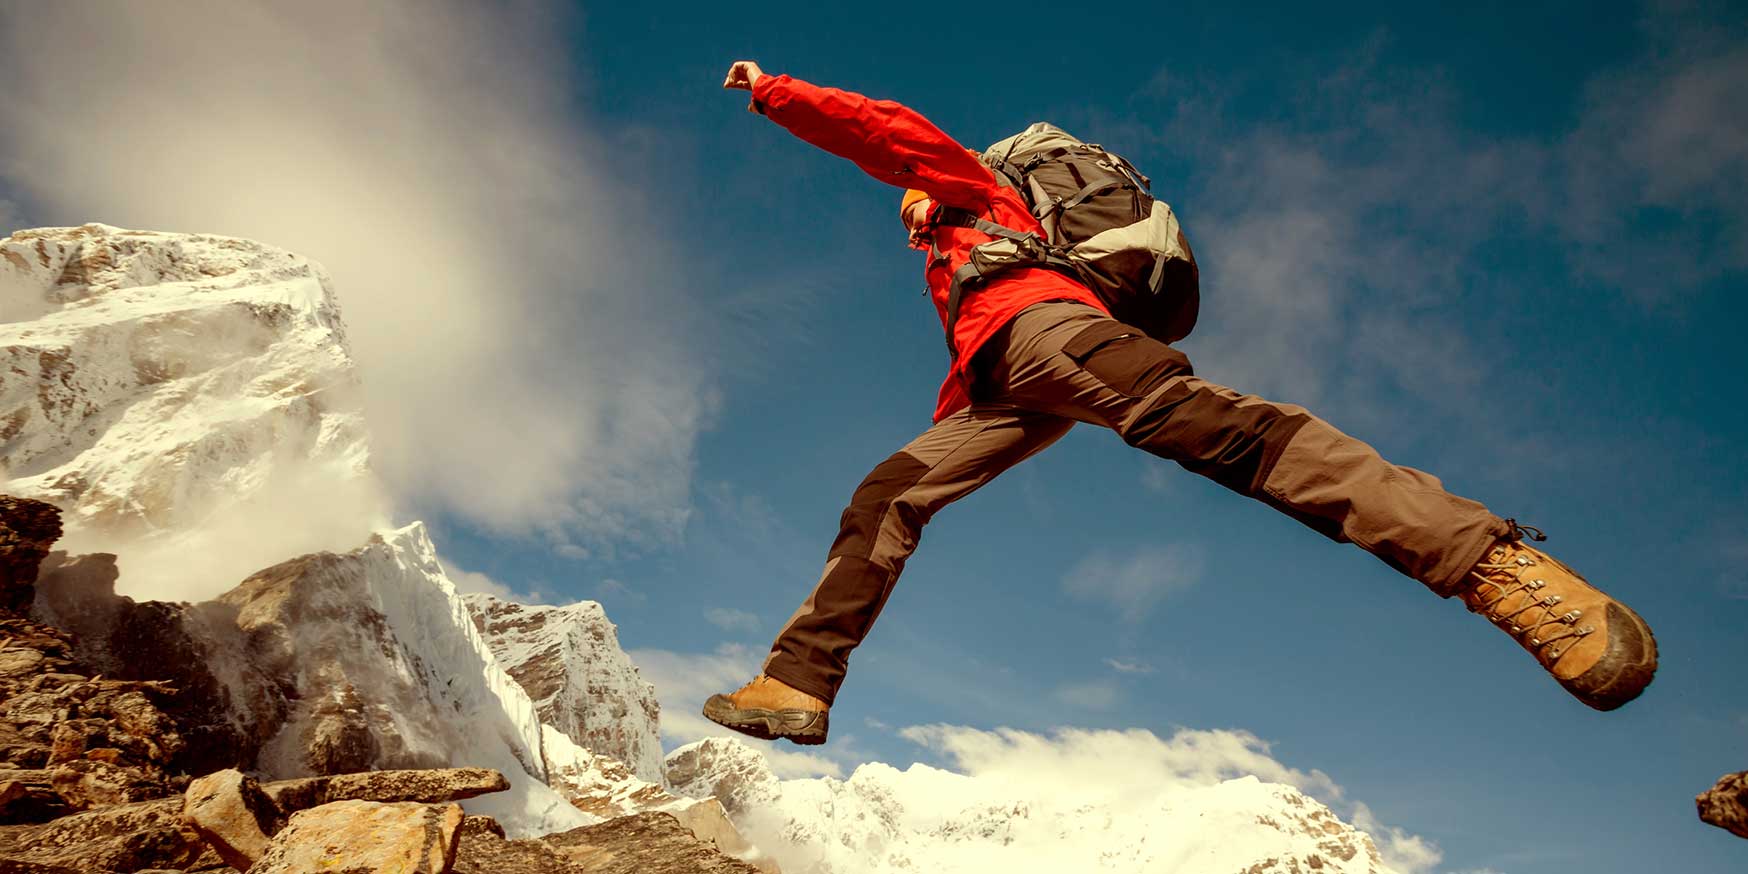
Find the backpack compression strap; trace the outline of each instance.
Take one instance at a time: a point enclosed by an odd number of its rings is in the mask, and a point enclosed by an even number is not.
[[[975,255],[955,271],[950,282],[947,306],[946,341],[951,357],[957,358],[958,351],[954,343],[954,336],[964,294],[983,284],[992,274],[1023,266],[1046,267],[1061,270],[1078,279],[1079,274],[1073,263],[1058,253],[1042,238],[1034,233],[1022,233],[979,217],[961,209],[947,208],[941,211],[938,223],[968,228],[994,237],[1014,241],[1021,252],[1032,251],[1039,254],[1000,266],[986,273],[977,266]],[[939,258],[939,251],[931,240],[931,253]]]

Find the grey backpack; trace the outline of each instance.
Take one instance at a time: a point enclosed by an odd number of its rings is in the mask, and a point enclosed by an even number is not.
[[[1193,329],[1199,309],[1199,276],[1193,253],[1170,206],[1150,195],[1150,181],[1123,158],[1093,144],[1085,143],[1048,123],[1039,122],[987,149],[981,156],[1000,182],[1020,193],[1044,228],[1045,238],[1019,233],[962,211],[950,210],[942,216],[945,222],[973,228],[997,238],[973,248],[971,260],[955,274],[949,297],[949,338],[963,294],[976,289],[989,277],[1012,267],[1039,266],[1062,270],[1089,286],[1111,310],[1114,317],[1166,343],[1182,339]]]

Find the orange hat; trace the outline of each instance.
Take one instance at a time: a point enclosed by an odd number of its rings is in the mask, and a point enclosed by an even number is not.
[[[901,216],[915,203],[930,197],[925,191],[914,189],[907,189],[904,194],[901,201]]]

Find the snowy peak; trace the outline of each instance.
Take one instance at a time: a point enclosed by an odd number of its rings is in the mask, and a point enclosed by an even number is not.
[[[464,595],[474,621],[500,663],[534,701],[542,719],[591,752],[621,761],[640,779],[659,784],[662,780],[662,756],[659,738],[659,710],[653,686],[643,680],[634,664],[619,646],[616,630],[598,602],[584,601],[566,607],[524,606],[483,594]]]
[[[666,758],[670,785],[681,795],[718,798],[741,833],[774,856],[787,874],[895,874],[923,870],[953,874],[974,874],[994,870],[1023,874],[1065,871],[1166,872],[1173,874],[1386,874],[1387,869],[1371,839],[1295,788],[1247,777],[1197,785],[1166,785],[1147,795],[1096,798],[1041,781],[1032,785],[962,774],[915,763],[903,771],[880,763],[863,764],[847,779],[776,779],[756,750],[735,739],[714,738],[677,748]]]
[[[308,259],[251,241],[224,237],[132,231],[93,224],[18,232],[0,241],[0,415],[0,451],[9,492],[48,501],[62,508],[68,550],[118,552],[130,570],[124,586],[166,582],[189,594],[215,595],[252,571],[292,554],[353,545],[362,533],[380,525],[357,378],[326,272]],[[135,555],[135,543],[152,543],[156,555]]]

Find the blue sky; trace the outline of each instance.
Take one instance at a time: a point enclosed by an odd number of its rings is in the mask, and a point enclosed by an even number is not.
[[[1617,713],[1597,714],[1571,700],[1501,633],[1380,564],[1087,426],[936,518],[869,641],[856,654],[820,765],[941,760],[896,732],[908,725],[1248,730],[1289,767],[1320,770],[1384,823],[1437,844],[1442,872],[1737,870],[1745,846],[1694,817],[1692,795],[1748,764],[1748,508],[1746,353],[1736,334],[1748,304],[1748,22],[1731,6],[1510,3],[1432,10],[1388,4],[1112,8],[1096,21],[1043,4],[959,13],[915,7],[615,4],[556,11],[531,3],[480,40],[489,49],[526,36],[525,51],[450,56],[513,93],[501,116],[462,83],[427,104],[415,85],[380,85],[428,135],[390,154],[330,138],[300,151],[385,167],[419,209],[371,208],[373,192],[327,178],[297,214],[224,197],[259,184],[187,168],[180,193],[141,181],[199,144],[188,129],[122,158],[63,146],[80,117],[44,115],[59,87],[40,66],[19,90],[38,97],[34,126],[0,135],[0,216],[16,227],[89,221],[255,235],[326,260],[356,326],[359,364],[390,432],[376,445],[408,515],[427,519],[454,566],[548,600],[597,598],[657,676],[712,680],[753,664],[813,582],[847,496],[867,470],[926,426],[946,356],[889,188],[790,137],[717,87],[731,60],[908,103],[972,146],[1046,119],[1129,156],[1179,212],[1203,265],[1203,321],[1182,346],[1205,378],[1309,407],[1398,462],[1438,473],[1451,489],[1549,532],[1548,549],[1639,610],[1658,634],[1663,667],[1646,695]],[[315,230],[327,208],[379,236],[406,222],[410,251],[463,261],[462,277],[502,283],[494,356],[467,361],[518,388],[427,399],[417,386],[470,345],[390,341],[476,297],[390,296],[343,241]],[[449,160],[489,132],[530,137],[527,151],[481,146],[480,155],[531,155],[555,188],[505,199],[489,171]],[[379,14],[358,26],[380,42],[342,60],[395,52],[402,22]],[[477,209],[479,238],[428,232],[431,213]],[[170,77],[143,100],[207,99],[206,77]],[[275,140],[236,136],[222,154],[276,159]],[[208,113],[260,120],[261,108],[213,99]],[[339,23],[310,20],[297,31],[348,42]]]

